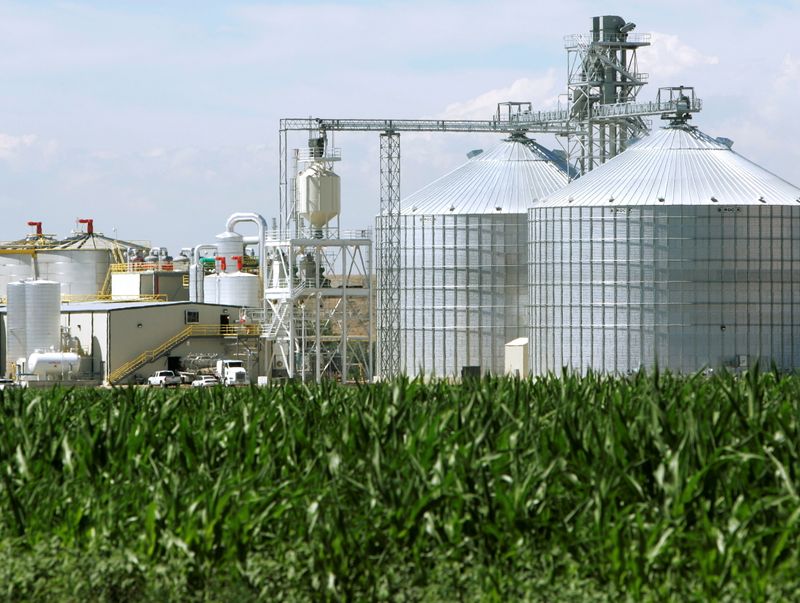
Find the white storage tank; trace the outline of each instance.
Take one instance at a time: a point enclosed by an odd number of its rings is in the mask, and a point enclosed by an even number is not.
[[[217,256],[218,260],[224,257],[224,272],[231,273],[238,271],[237,263],[244,256],[244,249],[243,236],[235,232],[226,231],[216,236],[217,246]],[[218,269],[222,270],[222,266],[218,265]]]
[[[480,367],[481,372],[503,373],[505,368],[505,343],[527,331],[527,209],[539,199],[567,184],[567,175],[555,156],[532,140],[522,136],[512,136],[486,152],[470,154],[470,161],[403,200],[400,214],[400,370],[411,375],[421,373],[440,376],[459,376],[465,367]],[[380,215],[376,221],[380,242],[383,223]]]
[[[305,169],[297,176],[296,187],[297,213],[317,229],[321,229],[331,220],[339,215],[340,209],[341,186],[339,176],[324,164],[315,162]]]
[[[800,367],[800,207],[800,190],[731,150],[729,141],[719,141],[677,119],[668,126],[650,133],[623,153],[532,207],[529,212],[530,302],[530,361],[533,374],[571,370],[623,373],[656,366],[678,372],[693,372],[707,367],[744,368],[759,360],[766,368],[773,362],[783,371]]]
[[[26,351],[29,356],[32,352],[60,351],[60,318],[61,288],[60,283],[42,280],[25,281],[26,327]]]
[[[26,372],[45,379],[52,378],[61,378],[72,376],[77,373],[80,367],[80,358],[78,354],[71,352],[35,352],[30,355]]]
[[[88,223],[86,232],[78,232],[63,240],[57,240],[50,238],[41,238],[0,243],[0,295],[5,294],[8,283],[25,279],[37,278],[54,281],[61,284],[62,294],[77,296],[94,296],[101,292],[105,283],[111,264],[120,260],[124,252],[129,248],[139,249],[137,244],[110,238],[98,233],[94,233],[92,225]],[[3,247],[16,253],[6,254],[1,251]],[[27,249],[31,254],[17,252]]]
[[[203,291],[202,291],[204,303],[218,304],[219,303],[220,286],[219,286],[221,275],[213,274],[204,276],[203,281]]]
[[[10,376],[14,371],[13,366],[21,359],[27,359],[26,287],[24,282],[13,282],[8,284],[7,291],[6,347],[6,361],[5,374]]]
[[[191,264],[189,271],[189,300],[195,302],[204,302],[204,271],[202,262],[195,264]]]
[[[232,305],[248,307],[261,307],[260,282],[258,276],[242,272],[235,272],[231,274],[221,274],[217,282],[218,288],[218,299],[217,303],[225,305]]]

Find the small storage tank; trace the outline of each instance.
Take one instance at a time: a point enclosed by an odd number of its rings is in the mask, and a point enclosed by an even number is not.
[[[527,333],[527,208],[551,192],[567,184],[567,174],[552,153],[524,136],[512,136],[488,151],[472,155],[472,159],[404,200],[400,212],[400,370],[411,375],[421,373],[442,376],[460,376],[463,368],[501,374],[505,367],[505,343]],[[380,215],[376,220],[379,233],[384,225]]]
[[[38,351],[60,351],[61,336],[60,331],[60,319],[61,287],[60,283],[42,280],[25,282],[26,326],[26,351],[28,355]]]
[[[51,378],[63,378],[77,373],[80,367],[80,358],[78,354],[70,352],[35,352],[30,355],[26,372],[46,379]]]
[[[221,275],[215,274],[208,274],[203,279],[203,299],[204,303],[219,304],[220,286],[220,281]]]
[[[24,282],[13,282],[8,284],[7,289],[6,349],[6,360],[5,375],[13,374],[13,366],[21,359],[27,359],[27,353],[26,288]]]
[[[758,360],[765,368],[773,362],[784,371],[800,367],[800,270],[800,189],[733,152],[727,145],[676,119],[668,126],[648,134],[623,153],[543,200],[529,210],[530,304],[530,361],[533,374],[570,370],[623,373],[656,366],[678,372],[693,372],[707,367],[744,368]]]
[[[231,273],[238,271],[236,257],[241,258],[244,254],[244,249],[243,236],[235,232],[226,231],[216,236],[217,246],[217,258],[224,258],[225,267],[224,272]]]
[[[340,179],[338,175],[322,163],[314,162],[297,176],[296,185],[297,211],[299,215],[317,229],[321,229],[331,220],[340,214]]]
[[[216,303],[227,305],[232,305],[248,307],[259,307],[261,303],[259,276],[242,272],[236,272],[231,274],[221,274],[217,282],[218,288],[218,300]]]

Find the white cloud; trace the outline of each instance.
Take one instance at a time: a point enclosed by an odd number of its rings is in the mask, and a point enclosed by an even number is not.
[[[544,75],[534,78],[521,78],[516,80],[508,86],[487,91],[473,98],[448,105],[440,116],[444,119],[490,119],[496,112],[498,103],[509,101],[531,102],[534,109],[549,109],[556,106],[563,82],[558,80],[554,69],[550,69]]]
[[[0,133],[0,159],[6,160],[14,158],[23,150],[32,146],[36,143],[37,137],[32,134],[27,134],[20,136],[16,136]]]
[[[640,58],[641,70],[656,75],[660,79],[670,78],[677,75],[689,72],[694,68],[705,65],[719,65],[719,58],[715,56],[706,54],[695,48],[681,41],[677,35],[653,32],[651,40],[651,46],[642,51]]]

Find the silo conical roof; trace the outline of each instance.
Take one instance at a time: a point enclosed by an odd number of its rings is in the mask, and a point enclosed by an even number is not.
[[[730,205],[794,205],[800,203],[800,189],[735,152],[728,146],[687,124],[675,124],[653,131],[632,145],[624,152],[544,199],[540,207],[553,206],[612,206],[725,204]]]
[[[493,148],[474,157],[447,174],[407,197],[402,203],[401,213],[407,215],[434,214],[472,214],[525,213],[533,203],[567,184],[567,176],[553,153],[532,140],[521,136],[512,136]]]

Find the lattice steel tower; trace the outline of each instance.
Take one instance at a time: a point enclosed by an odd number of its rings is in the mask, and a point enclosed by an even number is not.
[[[589,34],[577,34],[564,37],[568,58],[568,94],[570,106],[570,120],[578,126],[568,135],[567,150],[570,161],[579,174],[585,174],[626,149],[629,138],[645,133],[648,128],[642,117],[626,115],[626,104],[634,102],[649,75],[638,71],[637,48],[650,45],[650,34],[631,33],[636,25],[618,16],[593,17],[593,27]],[[615,109],[611,112],[607,110],[612,104]]]

